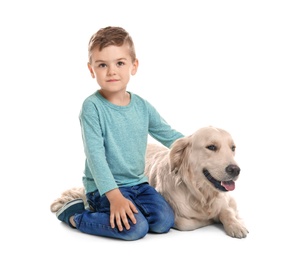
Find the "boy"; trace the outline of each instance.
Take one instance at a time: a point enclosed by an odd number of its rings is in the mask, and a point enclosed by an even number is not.
[[[79,116],[86,159],[83,181],[90,210],[85,209],[83,200],[79,199],[68,202],[57,212],[58,219],[83,232],[90,234],[127,240],[136,240],[145,236],[148,232],[161,233],[167,233],[174,224],[174,214],[170,206],[165,200],[153,187],[148,184],[148,180],[144,173],[145,165],[145,157],[148,135],[149,134],[164,145],[168,147],[177,139],[184,136],[170,127],[150,103],[138,96],[126,90],[130,77],[136,74],[138,67],[138,60],[135,53],[134,44],[129,34],[122,27],[107,27],[101,29],[90,38],[88,51],[89,55],[88,68],[92,77],[96,80],[100,88],[83,102],[81,112]]]

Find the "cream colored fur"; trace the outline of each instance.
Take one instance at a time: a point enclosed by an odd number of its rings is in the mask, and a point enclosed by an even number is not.
[[[248,231],[238,215],[237,206],[234,198],[230,196],[230,191],[221,191],[215,188],[213,184],[204,176],[203,171],[206,168],[213,178],[220,181],[236,181],[239,176],[232,176],[225,170],[228,165],[238,166],[234,158],[234,143],[229,133],[222,129],[211,127],[205,127],[200,129],[191,135],[177,140],[169,149],[163,146],[155,144],[149,144],[147,148],[145,173],[149,179],[149,183],[157,189],[164,197],[172,207],[175,213],[175,228],[179,230],[194,230],[215,223],[222,223],[227,234],[232,237],[243,238],[247,236]],[[66,202],[76,198],[81,198],[86,202],[84,189],[81,187],[68,190],[62,193],[61,197],[55,200],[51,205],[51,211],[56,212]]]
[[[85,203],[87,207],[86,197],[85,194],[84,187],[75,187],[64,191],[59,198],[58,198],[54,201],[53,202],[50,207],[51,212],[56,212],[66,203],[75,199],[77,199],[82,198]]]

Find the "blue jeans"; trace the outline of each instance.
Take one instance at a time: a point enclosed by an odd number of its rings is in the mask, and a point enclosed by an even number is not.
[[[76,228],[82,232],[89,234],[126,240],[136,240],[145,236],[148,232],[157,233],[166,233],[173,227],[174,221],[174,213],[172,209],[163,197],[151,186],[147,183],[142,184],[130,187],[121,187],[120,190],[124,197],[132,201],[138,209],[138,213],[134,214],[138,223],[134,224],[128,219],[131,228],[128,230],[119,231],[117,227],[111,229],[110,222],[110,203],[105,195],[101,196],[98,191],[87,194],[87,200],[91,210],[85,210],[83,213],[75,215],[74,219],[76,223]]]

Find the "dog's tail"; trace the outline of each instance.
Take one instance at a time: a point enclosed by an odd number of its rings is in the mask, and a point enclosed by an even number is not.
[[[83,187],[76,187],[67,190],[62,193],[60,197],[53,201],[50,207],[51,212],[55,213],[56,212],[66,203],[72,200],[82,198],[86,206],[86,198],[85,191]]]

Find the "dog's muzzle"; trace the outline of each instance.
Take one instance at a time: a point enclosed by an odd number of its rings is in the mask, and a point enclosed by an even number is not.
[[[206,168],[205,170],[204,168],[203,173],[208,180],[214,185],[214,187],[221,191],[227,192],[225,191],[231,191],[235,189],[235,182],[234,180],[222,181],[216,180],[210,173]],[[229,174],[232,178],[236,178],[239,174],[240,172],[240,168],[236,165],[228,165],[225,170],[227,174]]]

